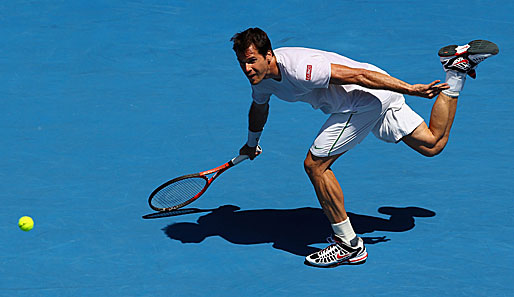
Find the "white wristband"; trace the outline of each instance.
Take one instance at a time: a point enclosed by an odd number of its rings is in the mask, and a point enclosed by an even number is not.
[[[259,140],[262,133],[262,131],[258,132],[255,132],[248,130],[248,138],[247,145],[250,147],[255,147],[259,144]]]

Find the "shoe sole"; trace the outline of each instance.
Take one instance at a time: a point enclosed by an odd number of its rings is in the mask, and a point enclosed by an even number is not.
[[[460,55],[465,53],[474,54],[488,54],[495,55],[499,53],[499,48],[495,43],[485,40],[475,40],[468,43],[470,47],[465,51],[459,54]],[[453,56],[457,54],[457,49],[458,45],[449,45],[440,49],[438,53],[439,57],[448,57]]]

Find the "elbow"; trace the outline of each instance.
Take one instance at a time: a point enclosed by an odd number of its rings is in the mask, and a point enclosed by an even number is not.
[[[370,75],[370,71],[364,69],[360,69],[355,73],[353,81],[354,80],[355,81],[354,84],[357,84],[366,87],[370,87],[370,83],[371,79]]]
[[[359,69],[355,74],[355,84],[368,88],[372,89],[376,89],[377,88],[376,83],[376,79],[374,79],[375,75],[376,74],[372,71],[364,69]]]

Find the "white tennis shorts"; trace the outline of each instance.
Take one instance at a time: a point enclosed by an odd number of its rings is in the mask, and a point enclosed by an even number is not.
[[[386,142],[397,143],[405,136],[413,132],[424,120],[406,104],[402,94],[387,92],[392,96],[383,101],[370,93],[366,93],[365,98],[359,96],[359,101],[362,107],[357,108],[352,112],[331,114],[320,130],[310,149],[311,154],[320,157],[324,157],[331,156],[343,153],[353,148],[358,144],[372,131],[376,137]],[[390,102],[400,102],[397,107],[389,107]],[[367,103],[362,105],[363,100]],[[402,96],[395,98],[393,96]]]

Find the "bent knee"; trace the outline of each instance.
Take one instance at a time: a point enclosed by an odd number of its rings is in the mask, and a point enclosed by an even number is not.
[[[419,152],[426,157],[434,157],[441,153],[442,151],[443,150],[438,150],[429,149],[420,151]]]
[[[304,161],[304,169],[307,174],[310,178],[314,178],[318,177],[322,175],[326,169],[324,165],[318,161],[316,161],[311,158],[307,157]]]
[[[417,151],[421,153],[423,155],[427,157],[434,157],[438,155],[443,151],[445,147],[447,142],[446,141],[444,142],[440,142],[431,147],[420,147]]]
[[[446,136],[439,139],[427,138],[422,141],[417,139],[407,138],[402,139],[407,145],[426,157],[432,157],[436,156],[441,153],[444,149],[448,141],[448,137]]]
[[[309,151],[304,161],[304,167],[305,171],[311,179],[323,176],[324,173],[328,170],[330,170],[330,166],[343,154],[341,154],[325,157],[319,157],[315,156]]]
[[[318,168],[317,164],[312,159],[308,158],[307,157],[304,161],[304,169],[307,174],[307,175],[312,176],[314,175]]]

